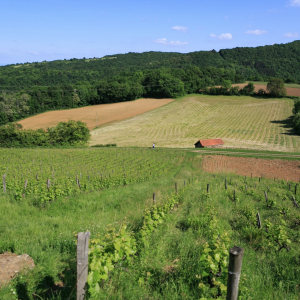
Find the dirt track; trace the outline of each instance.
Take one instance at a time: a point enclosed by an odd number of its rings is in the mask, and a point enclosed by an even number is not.
[[[55,126],[60,122],[64,122],[70,120],[81,121],[87,124],[87,125],[90,130],[96,128],[96,112],[97,114],[97,126],[122,120],[127,119],[162,106],[173,101],[173,99],[140,99],[138,100],[118,103],[110,104],[104,104],[73,109],[53,111],[44,113],[25,119],[19,122],[25,129],[37,129],[42,128],[44,129]]]
[[[236,157],[232,157],[219,155],[209,156],[203,156],[203,170],[208,172],[215,173],[234,173],[245,176],[251,176],[251,172],[253,177],[258,177],[262,176],[267,178],[271,178],[282,179],[297,182],[299,182],[300,176],[300,161],[291,161],[275,159],[270,160],[268,159],[254,158]]]
[[[287,95],[292,96],[296,96],[300,97],[300,89],[298,88],[296,88],[286,87],[287,93]],[[257,93],[259,89],[264,89],[266,92],[266,85],[256,84],[254,84],[255,88],[255,90]],[[249,83],[243,83],[241,84],[232,84],[233,88],[235,86],[240,86],[238,87],[242,88],[248,84]]]

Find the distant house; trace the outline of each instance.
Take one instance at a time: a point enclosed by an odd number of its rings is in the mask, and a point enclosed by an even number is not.
[[[205,140],[200,140],[195,143],[195,148],[213,148],[222,147],[224,145],[224,141],[223,143],[222,139],[209,139]]]

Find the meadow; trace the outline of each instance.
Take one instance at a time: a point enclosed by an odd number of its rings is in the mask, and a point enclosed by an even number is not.
[[[174,101],[164,106],[138,116],[96,129],[91,132],[92,136],[91,145],[115,143],[119,146],[139,146],[143,147],[150,146],[154,140],[158,147],[192,148],[198,139],[221,138],[225,141],[225,147],[276,151],[287,151],[291,152],[298,151],[300,144],[300,137],[295,135],[291,125],[292,110],[294,101],[286,98],[278,99],[273,98],[263,99],[245,96],[220,96],[190,95]]]
[[[74,288],[76,284],[75,267],[76,259],[76,234],[87,230],[91,232],[88,299],[222,299],[226,293],[228,250],[235,245],[245,248],[239,299],[299,299],[300,258],[299,253],[300,237],[299,233],[300,219],[299,209],[294,205],[300,201],[298,186],[295,182],[221,173],[217,174],[202,172],[202,154],[180,150],[128,148],[102,149],[26,149],[1,149],[1,174],[6,173],[6,193],[0,188],[0,253],[10,251],[20,254],[27,253],[34,259],[36,267],[25,275],[21,273],[9,284],[0,288],[0,299],[75,299]],[[95,259],[108,264],[107,257],[114,252],[114,264],[109,266],[110,272],[94,263]],[[126,245],[127,256],[118,255]],[[260,229],[256,217],[258,211],[261,219]],[[152,193],[156,193],[156,204],[152,200]],[[178,188],[178,195],[174,193],[175,182]],[[55,193],[57,186],[64,193]],[[104,278],[95,282],[99,274]],[[96,250],[105,248],[105,254]],[[23,184],[28,179],[26,190]],[[47,189],[47,179],[51,180]]]

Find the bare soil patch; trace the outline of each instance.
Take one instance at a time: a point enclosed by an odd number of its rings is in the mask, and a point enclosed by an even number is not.
[[[298,88],[296,88],[286,87],[287,95],[292,96],[296,96],[300,97],[300,89]],[[268,86],[261,84],[254,84],[255,88],[255,90],[257,93],[259,89],[262,89],[266,91],[266,87]],[[248,84],[249,83],[243,83],[241,84],[232,84],[233,88],[235,86],[240,86],[238,87],[242,88]]]
[[[25,269],[33,269],[35,266],[33,259],[26,254],[21,255],[17,256],[15,253],[7,252],[6,253],[0,254],[0,286],[3,285],[11,280],[17,274]]]
[[[42,128],[44,129],[55,126],[60,122],[65,122],[70,120],[81,121],[87,124],[87,125],[90,130],[96,128],[96,112],[97,114],[97,126],[109,123],[112,123],[130,118],[152,110],[167,104],[173,101],[173,99],[137,99],[139,100],[118,103],[97,105],[73,109],[66,110],[52,111],[40,114],[23,120],[19,122],[23,127],[25,129],[37,129]]]
[[[218,155],[214,156],[203,156],[203,161],[202,166],[204,171],[214,173],[235,173],[239,175],[246,176],[260,177],[282,179],[290,181],[299,182],[300,176],[300,161],[291,161],[276,159],[263,159],[255,158],[233,157]]]

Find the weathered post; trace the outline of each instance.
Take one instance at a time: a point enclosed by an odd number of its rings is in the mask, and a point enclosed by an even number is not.
[[[153,204],[156,205],[156,195],[157,194],[153,193]]]
[[[268,200],[267,193],[268,192],[264,191],[266,203],[268,204]]]
[[[227,179],[225,177],[225,190],[227,190]]]
[[[207,185],[207,193],[209,193],[209,182]]]
[[[26,190],[28,182],[28,180],[26,178],[24,185],[24,190]]]
[[[244,249],[239,247],[234,246],[234,247],[230,249],[228,274],[227,289],[227,295],[226,300],[237,300],[238,298],[238,289],[241,272],[242,262],[244,251]]]
[[[36,178],[37,182],[39,179],[38,178],[38,174],[36,174]]]
[[[298,209],[298,205],[296,201],[295,200],[294,196],[292,196],[292,199],[294,203],[294,207],[295,205]]]
[[[6,193],[6,174],[4,174],[3,177],[3,192]]]
[[[50,187],[50,179],[47,179],[47,189],[51,188]]]
[[[78,233],[77,242],[77,300],[83,300],[85,297],[85,289],[87,281],[88,271],[88,249],[90,233],[89,231],[88,231],[84,233],[82,232]]]
[[[257,224],[258,228],[261,228],[261,222],[259,213],[257,213]]]
[[[175,193],[177,196],[177,181],[175,184]]]

